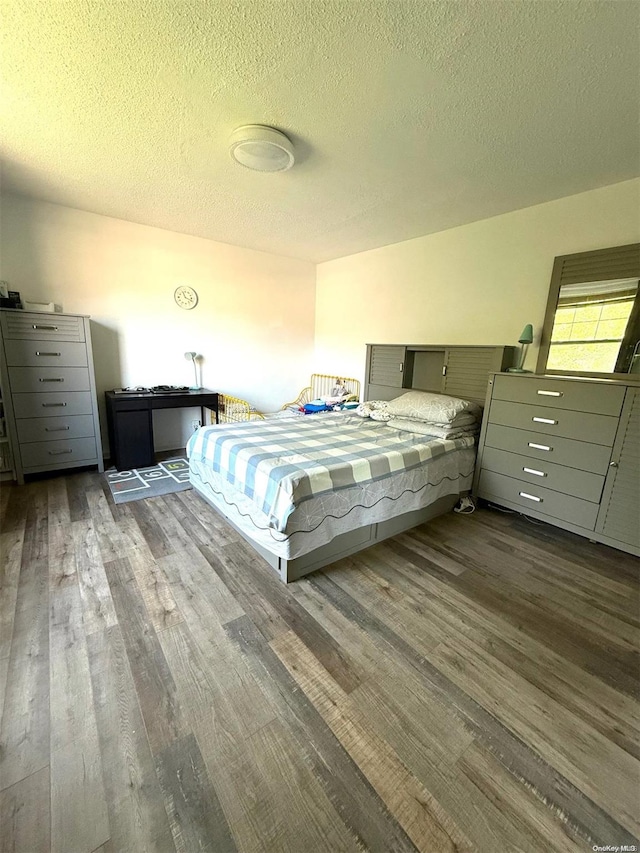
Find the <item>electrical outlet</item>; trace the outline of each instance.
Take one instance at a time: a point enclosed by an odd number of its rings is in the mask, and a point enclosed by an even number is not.
[[[192,420],[191,423],[192,430],[195,431],[201,426],[201,424],[200,420]]]

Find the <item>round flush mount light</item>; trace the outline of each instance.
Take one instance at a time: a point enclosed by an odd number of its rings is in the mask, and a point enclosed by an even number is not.
[[[230,136],[230,152],[233,159],[240,164],[252,170],[264,172],[274,172],[285,171],[291,168],[295,161],[293,145],[283,133],[271,127],[260,125],[248,125],[237,128]]]

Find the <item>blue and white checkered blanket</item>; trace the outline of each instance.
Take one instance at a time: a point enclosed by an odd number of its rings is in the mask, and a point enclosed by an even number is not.
[[[287,519],[295,507],[305,500],[332,491],[391,476],[398,471],[415,468],[435,457],[473,445],[474,437],[444,440],[393,429],[383,423],[340,412],[300,417],[208,426],[194,433],[187,445],[187,454],[191,460],[207,464],[256,504],[268,517],[274,530],[284,531]]]

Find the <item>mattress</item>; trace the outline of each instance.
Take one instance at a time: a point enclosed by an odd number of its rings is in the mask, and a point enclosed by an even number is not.
[[[192,485],[251,539],[278,557],[292,559],[318,548],[342,533],[426,507],[442,496],[462,493],[471,489],[476,452],[474,439],[434,440],[393,429],[383,424],[343,413],[312,415],[297,419],[294,427],[284,421],[252,423],[204,428],[193,436],[187,447]],[[285,482],[282,488],[270,490],[275,502],[264,499],[276,471]]]

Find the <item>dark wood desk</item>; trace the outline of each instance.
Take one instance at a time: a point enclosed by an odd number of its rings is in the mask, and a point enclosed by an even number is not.
[[[205,424],[205,408],[215,413],[215,422],[219,423],[218,404],[218,393],[205,389],[197,391],[187,391],[176,393],[130,392],[118,393],[111,391],[105,392],[111,460],[118,471],[155,465],[152,412],[156,409],[181,408],[199,406],[201,410],[201,423]]]

